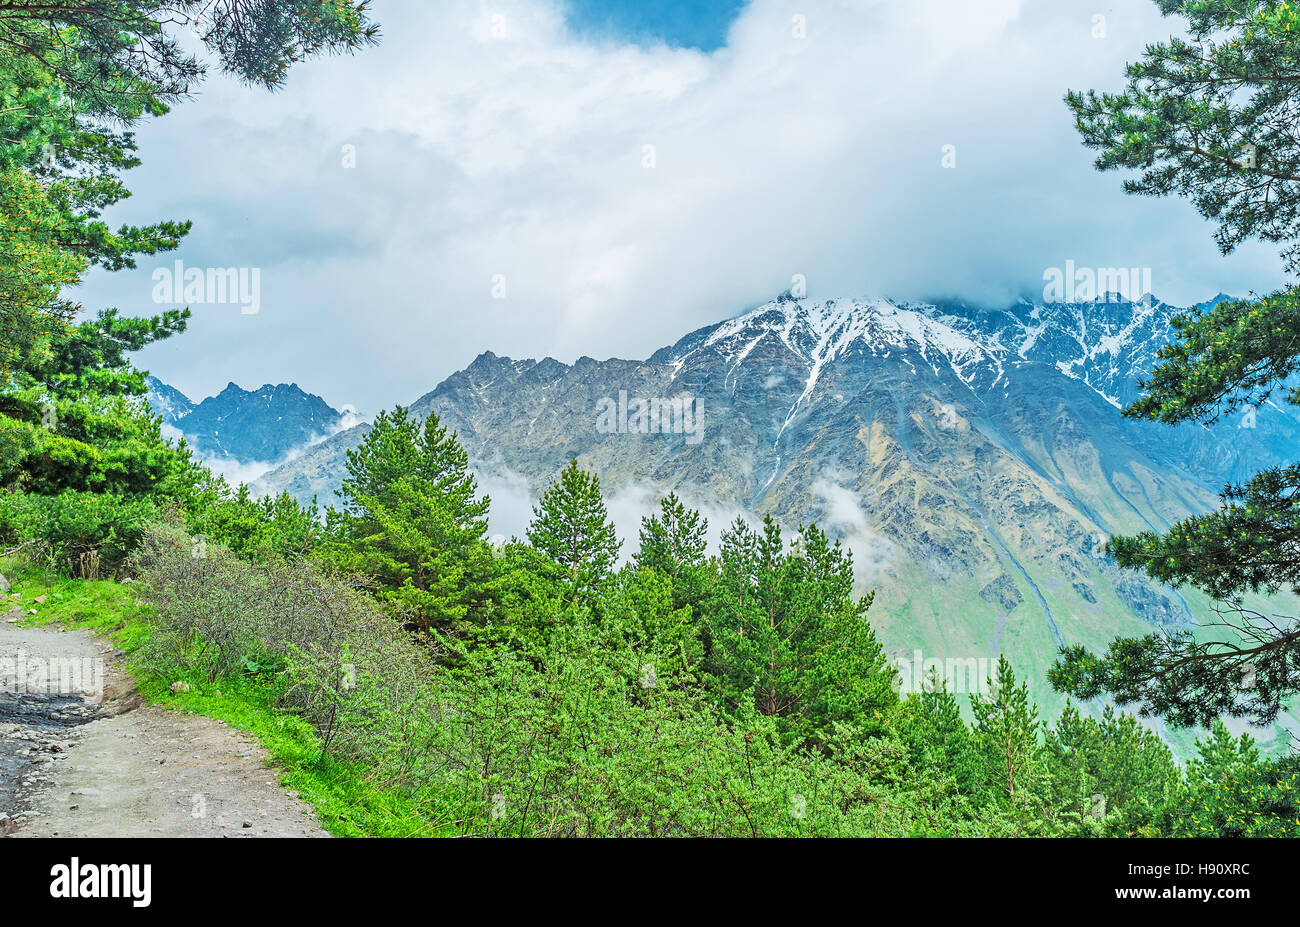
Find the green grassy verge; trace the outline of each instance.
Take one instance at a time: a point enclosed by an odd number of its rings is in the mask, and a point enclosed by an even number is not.
[[[274,706],[275,682],[264,677],[242,677],[211,684],[204,678],[162,678],[141,664],[136,654],[151,632],[150,607],[136,596],[131,586],[104,581],[85,581],[62,578],[29,564],[0,562],[0,567],[22,599],[8,601],[23,608],[23,626],[56,625],[91,631],[109,640],[128,655],[128,665],[145,700],[170,709],[217,719],[253,735],[270,753],[283,785],[312,805],[325,830],[336,836],[412,837],[438,835],[438,827],[427,818],[427,807],[380,783],[373,781],[365,768],[338,762],[323,753],[313,728],[302,719]],[[171,692],[171,684],[180,681],[190,685],[189,692]]]

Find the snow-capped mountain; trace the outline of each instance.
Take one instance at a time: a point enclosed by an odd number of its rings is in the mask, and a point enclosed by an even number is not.
[[[652,362],[671,362],[678,370],[699,350],[712,349],[726,355],[733,369],[743,363],[750,352],[766,339],[774,337],[808,361],[809,369],[803,399],[812,393],[825,366],[839,360],[869,356],[883,358],[918,353],[936,375],[945,366],[971,387],[981,374],[999,374],[981,386],[993,386],[1000,377],[1004,348],[963,330],[957,319],[882,300],[834,300],[813,304],[784,297],[737,318],[702,331],[651,357]]]
[[[987,657],[1006,650],[1039,682],[1062,642],[1104,646],[1113,636],[1195,624],[1209,613],[1205,600],[1161,588],[1116,567],[1100,552],[1106,536],[1167,526],[1213,505],[1224,482],[1289,458],[1300,439],[1300,418],[1274,405],[1215,425],[1171,427],[1121,416],[1170,335],[1168,319],[1180,310],[1155,300],[1037,305],[1025,302],[997,311],[954,303],[908,304],[879,299],[802,300],[784,296],[730,320],[695,331],[646,360],[513,360],[486,353],[413,404],[416,414],[435,412],[460,435],[480,473],[538,494],[572,456],[600,474],[607,493],[622,511],[635,510],[671,488],[696,503],[716,523],[771,512],[788,523],[815,520],[851,547],[862,583],[878,592],[872,618],[892,647],[921,647],[926,657]],[[365,425],[341,433],[262,479],[258,488],[333,501],[348,450],[365,436]],[[621,526],[630,547],[635,541],[635,520]]]
[[[148,390],[146,401],[154,413],[159,416],[166,425],[175,426],[176,422],[194,410],[195,404],[179,390],[150,375],[146,380]]]
[[[1028,373],[1040,376],[1035,364],[1051,365],[1061,374],[1085,385],[1118,411],[1141,396],[1140,383],[1159,362],[1158,351],[1170,341],[1171,319],[1182,312],[1211,309],[1229,297],[1222,294],[1189,310],[1166,304],[1149,295],[1135,302],[1110,297],[1084,303],[1034,303],[1024,299],[1008,309],[993,310],[956,303],[922,304],[894,303],[880,299],[838,299],[814,302],[782,298],[720,325],[708,327],[657,353],[651,361],[679,363],[700,347],[718,348],[739,364],[756,338],[772,333],[806,359],[809,372],[803,400],[812,393],[826,363],[845,357],[897,358],[899,363],[915,365],[915,354],[936,377],[945,369],[977,394],[999,388],[1006,394],[1026,384],[1012,382]],[[1243,480],[1263,467],[1287,461],[1300,439],[1300,414],[1271,398],[1259,407],[1239,410],[1211,430],[1195,424],[1167,430],[1161,439],[1178,448],[1186,464],[1217,489],[1225,482]]]
[[[1034,303],[1024,300],[1007,309],[993,310],[956,303],[921,304],[897,303],[882,299],[834,299],[815,303],[784,296],[732,320],[697,331],[652,357],[651,362],[677,362],[699,348],[719,346],[740,362],[749,346],[771,333],[809,361],[811,385],[826,363],[848,356],[889,357],[895,352],[919,354],[936,376],[946,366],[971,389],[991,389],[1003,380],[1007,366],[1020,362],[1051,364],[1061,373],[1087,384],[1112,406],[1120,409],[1139,396],[1138,379],[1151,371],[1160,348],[1169,341],[1171,317],[1186,310],[1164,304],[1149,296],[1135,302],[1105,299],[1086,303]],[[1202,306],[1211,307],[1227,297],[1221,296]]]
[[[314,442],[337,432],[346,421],[345,414],[329,406],[321,397],[306,393],[295,384],[265,385],[254,391],[243,390],[232,382],[219,394],[196,404],[178,390],[150,376],[146,400],[155,413],[184,436],[200,457],[210,462],[230,461],[238,464],[277,463]]]

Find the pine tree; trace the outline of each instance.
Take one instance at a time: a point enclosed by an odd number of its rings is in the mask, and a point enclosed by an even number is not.
[[[639,535],[640,549],[634,557],[636,567],[658,570],[675,579],[680,576],[684,568],[702,565],[705,561],[707,522],[698,511],[686,507],[673,492],[660,502],[659,513],[643,518]]]
[[[971,706],[974,717],[972,736],[982,763],[985,788],[1000,802],[1008,806],[1023,825],[1027,825],[1038,807],[1044,782],[1037,707],[1030,698],[1027,683],[1018,683],[1013,668],[1003,654],[999,659],[995,675],[988,680],[990,691],[988,695],[971,695]]]
[[[529,543],[561,568],[564,575],[565,602],[595,608],[599,591],[612,575],[620,544],[604,503],[598,475],[581,470],[573,458],[534,508],[534,518],[527,533]]]
[[[1169,749],[1157,735],[1143,727],[1134,715],[1117,713],[1112,706],[1105,706],[1100,720],[1085,716],[1069,701],[1052,729],[1045,731],[1043,752],[1046,772],[1051,781],[1054,807],[1086,832],[1096,832],[1109,817],[1157,807],[1174,798],[1181,775]]]
[[[1153,196],[1182,195],[1218,227],[1216,238],[1224,254],[1250,239],[1284,243],[1288,270],[1300,270],[1300,139],[1294,129],[1300,98],[1300,9],[1293,0],[1157,0],[1162,12],[1185,18],[1188,36],[1149,46],[1141,60],[1128,66],[1128,84],[1121,93],[1071,93],[1066,97],[1086,146],[1099,150],[1098,169],[1133,169],[1141,174],[1124,182],[1127,192]],[[1219,511],[1185,520],[1162,535],[1153,531],[1113,540],[1109,546],[1118,563],[1170,584],[1192,583],[1223,603],[1226,619],[1212,635],[1181,633],[1118,640],[1100,657],[1077,645],[1066,650],[1050,675],[1055,688],[1084,700],[1109,692],[1122,704],[1136,703],[1176,726],[1208,724],[1223,714],[1269,723],[1300,688],[1300,628],[1295,619],[1254,614],[1241,605],[1244,593],[1300,589],[1300,524],[1295,501],[1300,492],[1300,465],[1268,469],[1243,484],[1226,487]],[[1160,351],[1161,363],[1141,385],[1147,394],[1124,411],[1129,416],[1173,424],[1191,421],[1211,422],[1246,405],[1258,406],[1300,369],[1300,288],[1291,287],[1260,299],[1232,299],[1173,319],[1175,341]],[[1300,387],[1291,387],[1286,400],[1300,405]]]
[[[99,0],[93,3],[6,3],[0,6],[0,44],[29,56],[51,70],[83,111],[120,120],[144,113],[161,116],[167,106],[194,92],[207,67],[191,50],[191,42],[179,40],[189,32],[218,57],[222,70],[246,83],[273,89],[283,84],[290,65],[321,54],[352,51],[377,42],[378,30],[369,20],[367,0],[335,0],[306,4],[292,0],[263,0],[251,8],[238,0]]]
[[[0,255],[0,389],[5,387],[14,367],[48,352],[47,341],[71,321],[80,307],[62,294],[93,266],[116,270],[135,267],[135,257],[173,250],[190,230],[189,222],[166,221],[142,227],[109,228],[103,217],[106,209],[129,196],[120,174],[140,164],[130,128],[144,118],[160,116],[196,90],[208,66],[194,53],[195,39],[213,53],[224,71],[251,85],[281,87],[294,63],[325,53],[352,51],[377,42],[378,30],[370,21],[366,0],[335,0],[306,4],[293,0],[264,0],[253,7],[238,0],[175,3],[167,0],[98,0],[92,3],[0,3]]]
[[[171,451],[161,433],[159,422],[136,399],[146,391],[144,374],[132,367],[128,354],[185,330],[189,312],[172,312],[150,319],[124,319],[108,309],[94,319],[60,329],[47,340],[43,353],[26,356],[7,390],[0,389],[0,487],[16,483],[26,491],[47,495],[73,491],[164,495],[195,475],[187,455]]]
[[[562,568],[547,556],[527,543],[513,541],[494,551],[497,558],[498,579],[495,586],[499,593],[491,613],[489,626],[480,630],[483,643],[490,647],[503,643],[514,649],[536,655],[546,653],[556,628],[566,624],[570,617],[568,604],[565,599],[566,587]]]
[[[347,454],[347,475],[339,492],[343,507],[333,527],[345,543],[334,550],[341,563],[375,577],[381,588],[380,597],[399,607],[420,630],[454,628],[466,620],[481,621],[492,596],[496,562],[485,540],[490,499],[478,496],[477,483],[469,469],[467,452],[432,412],[423,425],[401,406],[379,415],[360,446]]]
[[[632,560],[639,569],[655,570],[670,579],[674,609],[689,608],[697,617],[703,601],[707,596],[714,575],[706,554],[708,521],[696,510],[687,508],[674,493],[661,500],[658,513],[643,518],[640,533],[640,547]]]
[[[787,552],[779,525],[768,515],[760,533],[739,518],[723,536],[719,578],[708,604],[710,687],[716,699],[732,712],[751,708],[776,720],[790,739],[824,743],[837,723],[853,725],[867,733],[880,732],[897,704],[892,671],[866,617],[872,597],[854,598],[852,556],[813,525],[802,528]]]
[[[639,651],[654,656],[654,672],[662,677],[696,669],[703,655],[699,632],[690,607],[677,605],[675,601],[675,582],[668,574],[652,569],[629,564],[618,572],[602,597],[599,611],[603,620],[620,621]]]
[[[192,534],[223,545],[242,557],[259,562],[297,561],[314,549],[320,530],[319,510],[315,500],[304,506],[287,493],[254,499],[246,483],[232,491],[224,479],[209,474],[198,487],[192,504],[186,507],[186,528]]]
[[[974,749],[971,732],[962,716],[957,697],[947,689],[946,681],[935,672],[925,683],[920,692],[906,699],[902,719],[898,729],[901,739],[908,745],[917,766],[936,770],[951,778],[956,789],[966,795],[974,794],[982,784],[980,761]]]

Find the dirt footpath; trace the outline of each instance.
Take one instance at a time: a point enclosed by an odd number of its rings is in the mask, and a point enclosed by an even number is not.
[[[19,837],[327,837],[308,806],[283,790],[264,750],[248,735],[215,720],[144,705],[112,647],[84,632],[20,628],[14,622],[22,613],[18,609],[0,617],[0,834]],[[33,668],[70,667],[86,669],[80,681],[94,680],[94,686],[35,686]],[[26,682],[15,682],[13,666],[26,666]]]

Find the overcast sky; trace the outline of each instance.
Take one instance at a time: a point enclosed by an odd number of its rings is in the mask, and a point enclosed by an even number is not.
[[[181,250],[126,273],[92,275],[79,294],[87,309],[113,304],[132,314],[154,313],[157,268],[256,268],[260,274],[260,311],[196,303],[190,333],[144,351],[140,363],[197,400],[225,386],[290,382],[368,415],[424,393],[486,349],[513,357],[645,357],[689,331],[772,298],[801,273],[812,298],[855,295],[1004,301],[1041,290],[1048,267],[1151,267],[1155,294],[1178,305],[1281,283],[1277,249],[1259,245],[1223,259],[1206,224],[1185,201],[1126,197],[1118,174],[1097,174],[1060,98],[1068,88],[1119,89],[1125,63],[1177,28],[1148,0],[767,0],[691,5],[689,15],[662,15],[665,4],[497,0],[457,3],[375,0],[384,42],[357,55],[302,64],[275,96],[211,78],[197,97],[137,132],[144,164],[127,177],[135,196],[108,217],[115,222],[191,218],[196,228]],[[942,166],[947,145],[954,146],[956,167]]]

